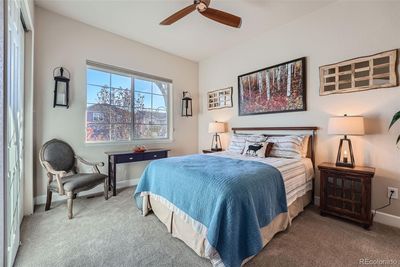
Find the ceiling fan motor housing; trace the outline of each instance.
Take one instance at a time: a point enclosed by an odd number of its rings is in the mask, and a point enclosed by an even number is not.
[[[195,5],[196,3],[196,8],[199,12],[203,12],[207,9],[208,5],[204,2],[200,0],[195,0],[194,3]]]

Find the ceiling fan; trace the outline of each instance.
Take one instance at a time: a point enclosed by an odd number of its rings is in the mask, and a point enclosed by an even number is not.
[[[223,24],[233,27],[240,28],[241,24],[241,18],[237,16],[215,9],[209,7],[210,1],[212,0],[194,0],[194,3],[179,11],[175,13],[161,22],[160,25],[170,25],[187,15],[196,10],[202,15],[208,18]]]

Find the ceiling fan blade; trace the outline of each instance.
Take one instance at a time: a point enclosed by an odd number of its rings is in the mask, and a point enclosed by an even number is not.
[[[200,13],[208,18],[223,24],[233,27],[240,28],[241,26],[241,18],[237,16],[218,10],[212,8],[208,8],[204,11]]]
[[[172,15],[161,22],[160,25],[170,25],[180,19],[189,14],[195,10],[196,10],[196,4],[191,4],[193,5],[188,6],[177,12]]]

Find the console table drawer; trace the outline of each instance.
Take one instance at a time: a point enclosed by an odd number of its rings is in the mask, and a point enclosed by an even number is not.
[[[167,157],[167,152],[165,151],[158,151],[160,152],[156,152],[146,153],[144,155],[144,160],[152,160],[156,159],[165,158]]]
[[[144,160],[143,158],[143,154],[139,153],[135,154],[134,153],[130,154],[124,154],[115,156],[116,158],[116,163],[124,163],[140,161]]]

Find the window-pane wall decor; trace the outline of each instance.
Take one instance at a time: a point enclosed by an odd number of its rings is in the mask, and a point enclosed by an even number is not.
[[[88,65],[87,70],[87,100],[86,123],[86,142],[113,142],[154,139],[170,139],[170,98],[172,83],[165,81],[152,78],[138,76],[130,73],[125,73],[108,69],[95,67]]]
[[[219,109],[224,108],[228,108],[233,106],[232,97],[232,93],[233,87],[228,87],[230,88],[226,88],[208,92],[208,110]]]
[[[327,95],[331,94],[344,93],[390,87],[394,87],[398,86],[397,69],[397,49],[369,56],[362,57],[320,67],[320,95]]]

